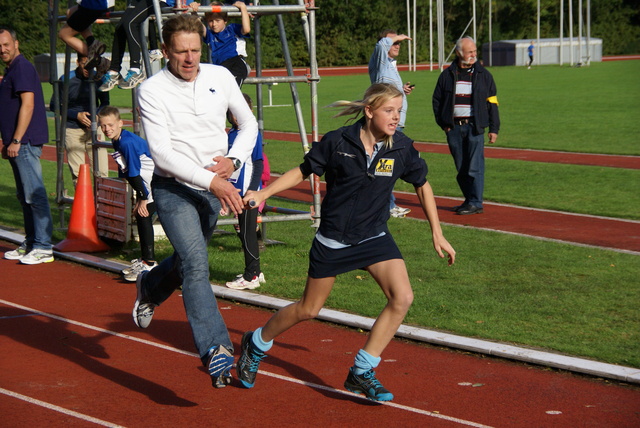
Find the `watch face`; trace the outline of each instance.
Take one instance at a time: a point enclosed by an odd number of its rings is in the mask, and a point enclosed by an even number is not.
[[[234,166],[236,170],[240,168],[241,166],[241,161],[238,159],[234,159]]]

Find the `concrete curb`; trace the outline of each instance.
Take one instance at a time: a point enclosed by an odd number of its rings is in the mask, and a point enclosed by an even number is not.
[[[640,384],[640,369],[599,362],[575,357],[519,347],[501,343],[465,337],[402,324],[395,336],[417,341],[514,360],[610,379],[636,384]],[[291,303],[291,301],[242,290],[235,290],[214,284],[212,288],[217,298],[236,301],[251,305],[273,309],[279,309]],[[88,254],[76,252],[65,253],[54,251],[56,257],[118,274],[127,265],[107,260]],[[374,319],[323,308],[317,319],[351,327],[370,330],[375,320]],[[0,239],[18,244],[24,240],[24,236],[0,228]]]

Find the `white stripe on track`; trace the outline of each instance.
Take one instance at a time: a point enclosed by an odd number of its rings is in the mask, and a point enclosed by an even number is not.
[[[99,425],[107,427],[122,428],[122,426],[83,414],[55,405],[29,397],[0,387],[0,393],[24,401],[28,403],[33,404],[70,416]]]
[[[391,402],[377,402],[380,404],[423,415],[453,422],[463,425],[481,428],[491,428],[490,426],[440,414]],[[326,386],[300,380],[272,373],[260,370],[258,373],[275,378],[325,391],[346,395],[361,399],[370,402],[372,402],[361,395],[341,390]]]
[[[180,349],[127,335],[87,324],[44,312],[0,299],[0,303],[36,314],[79,326],[102,333],[109,334],[121,338],[134,341],[165,350],[199,358],[198,354],[186,351]],[[490,426],[445,415],[403,405],[391,402],[380,402],[380,404],[411,412],[468,426],[480,428],[490,428]],[[261,370],[258,370],[260,374],[285,381],[317,389],[350,396],[370,402],[361,395],[355,394],[347,391],[325,386]],[[6,391],[0,388],[0,392]],[[58,406],[48,405],[54,407]]]
[[[176,348],[128,335],[108,330],[87,324],[44,312],[0,299],[0,303],[30,312],[33,314],[44,316],[74,325],[80,326],[95,331],[138,342],[185,355],[198,357],[198,354],[182,350]]]

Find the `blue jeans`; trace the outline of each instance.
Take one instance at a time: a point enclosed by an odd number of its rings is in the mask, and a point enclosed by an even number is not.
[[[53,224],[47,193],[44,186],[40,158],[42,151],[42,146],[32,146],[28,144],[22,144],[17,157],[9,158],[16,184],[16,195],[22,207],[27,249],[33,249],[52,250],[51,239]]]
[[[146,275],[142,284],[144,293],[148,300],[158,305],[165,301],[181,284],[185,309],[192,331],[196,347],[202,360],[206,363],[208,350],[221,344],[233,351],[233,347],[224,321],[217,306],[217,302],[209,281],[208,243],[214,231],[221,205],[218,199],[210,192],[193,189],[172,179],[154,176],[152,183],[152,190],[159,218],[164,230],[174,249],[173,255],[163,261]]]
[[[474,134],[473,124],[465,124],[463,125],[455,125],[446,135],[449,148],[454,160],[455,165],[457,172],[457,181],[462,192],[465,198],[465,203],[482,208],[483,204],[484,172],[485,167],[484,156],[484,134]]]

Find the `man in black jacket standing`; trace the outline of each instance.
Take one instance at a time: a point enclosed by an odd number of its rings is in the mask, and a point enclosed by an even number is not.
[[[500,124],[496,87],[492,75],[481,64],[477,63],[477,49],[474,40],[465,36],[456,43],[456,51],[457,59],[440,75],[434,91],[432,100],[434,113],[437,124],[445,131],[448,144],[456,166],[458,184],[465,198],[464,203],[454,208],[458,215],[479,214],[483,212],[484,165],[484,129],[489,127],[488,137],[490,145],[497,140]]]

